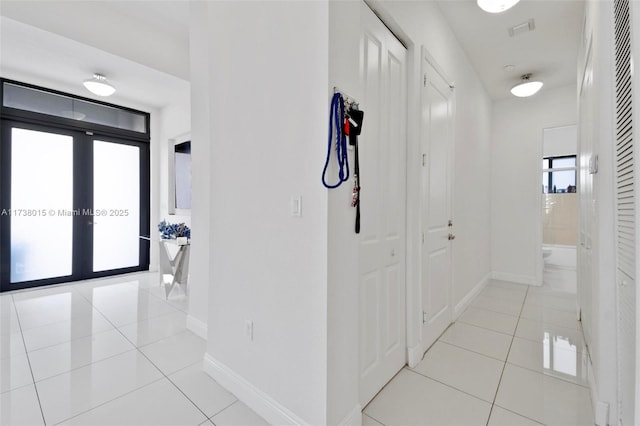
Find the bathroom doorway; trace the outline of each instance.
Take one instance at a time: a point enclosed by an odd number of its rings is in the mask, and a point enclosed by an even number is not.
[[[542,228],[543,286],[556,290],[575,294],[577,289],[576,272],[576,249],[578,238],[577,148],[577,125],[558,127],[543,129],[542,188]]]

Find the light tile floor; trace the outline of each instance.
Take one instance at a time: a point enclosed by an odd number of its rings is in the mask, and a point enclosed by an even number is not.
[[[268,424],[208,376],[201,368],[206,342],[186,329],[187,298],[176,288],[167,301],[156,273],[142,273],[64,285],[0,294],[0,425],[132,425],[218,425],[264,425]]]
[[[579,323],[576,319],[576,295],[542,287],[530,287],[499,281],[491,281],[484,290],[426,353],[422,361],[413,369],[405,367],[364,409],[364,424],[393,426],[408,425],[476,425],[507,426],[530,425],[585,426],[594,424],[587,380],[587,354]]]
[[[266,425],[264,421],[201,370],[206,342],[186,329],[186,297],[177,290],[166,301],[157,274],[145,273],[10,293],[0,294],[0,425],[218,425]],[[493,280],[459,318],[430,349],[416,368],[403,368],[364,410],[363,424],[395,426],[408,425],[593,425],[587,383],[587,354],[579,324],[575,319],[575,296],[545,288],[534,288]]]

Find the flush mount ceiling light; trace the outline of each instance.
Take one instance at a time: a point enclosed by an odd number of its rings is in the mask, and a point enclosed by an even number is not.
[[[85,80],[83,84],[89,91],[99,96],[108,96],[112,95],[116,91],[115,87],[108,83],[105,76],[95,73],[92,79]]]
[[[519,2],[519,0],[477,0],[477,5],[483,10],[489,13],[498,13],[503,12],[509,9]]]
[[[543,82],[539,81],[533,81],[529,78],[532,78],[530,73],[521,76],[522,81],[511,89],[511,93],[515,96],[520,97],[528,97],[533,95],[539,91],[543,87]]]

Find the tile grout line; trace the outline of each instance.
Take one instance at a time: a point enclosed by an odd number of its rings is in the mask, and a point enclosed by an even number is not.
[[[58,424],[76,417],[86,413],[116,400],[157,382],[163,379],[166,379],[184,395],[190,403],[195,406],[197,410],[201,412],[206,419],[209,420],[209,417],[192,401],[184,393],[159,367],[140,350],[141,347],[138,346],[127,337],[101,310],[96,307],[92,300],[90,300],[80,292],[77,293],[88,302],[99,314],[103,316],[108,323],[128,342],[133,345],[133,349],[112,356],[96,362],[104,361],[125,353],[135,350],[145,358],[162,376],[156,380],[131,390],[132,391],[127,392],[84,411],[62,420],[55,424]],[[71,370],[69,371],[74,371],[92,364],[92,363]],[[172,307],[169,303],[159,298],[157,298]],[[54,377],[67,373],[69,372],[65,372],[51,377]],[[44,420],[44,415],[41,408],[41,412]],[[154,295],[150,293],[151,296],[158,297]],[[23,338],[23,345],[24,343],[24,336]],[[25,352],[26,350],[26,344],[25,346]],[[34,387],[35,385],[35,379],[34,381]],[[151,318],[146,318],[147,320]],[[187,366],[183,368],[190,367]],[[42,380],[47,380],[48,378]],[[176,371],[183,370],[181,369]],[[93,336],[92,332],[91,336]],[[33,378],[33,371],[32,376]]]
[[[507,365],[510,352],[521,317],[522,312],[524,308],[529,291],[529,287],[527,287],[520,311],[514,332],[505,357],[504,364],[502,370],[494,396],[493,400],[487,420],[486,426],[489,426],[489,422],[491,418],[497,397],[500,387],[502,383],[503,376]]]
[[[101,407],[111,402],[135,392],[147,386],[151,385],[160,381],[164,378],[161,377],[148,383],[144,385],[131,390],[125,393],[107,401],[105,401],[95,406],[66,418],[62,419],[53,425],[55,426],[84,414]]]
[[[491,404],[492,402],[484,399],[472,394],[467,391],[458,388],[446,383],[442,381],[426,375],[418,371],[409,368],[407,370],[420,376],[436,382],[456,391],[460,392],[468,396],[478,400],[486,403]]]
[[[34,389],[39,407],[44,426],[47,424],[44,414],[40,397],[33,372],[30,358],[28,353],[20,319],[17,308],[15,302],[14,296],[11,294],[11,301],[17,318],[18,324],[20,330],[20,334],[25,352],[25,356],[26,356],[33,383]]]
[[[163,372],[141,349],[142,347],[150,345],[180,333],[175,333],[170,336],[165,337],[156,341],[147,343],[146,345],[139,346],[128,338],[113,322],[90,301],[89,301],[94,309],[96,309],[125,339],[133,345],[136,351],[149,361],[149,362],[162,376],[159,380],[165,379],[179,391],[206,419],[205,422],[210,420],[209,416],[187,396],[183,390],[170,379],[168,375]],[[111,402],[123,396],[147,386],[158,381],[153,381],[132,391],[119,396],[105,403]],[[171,374],[176,373],[195,364],[194,363],[177,370]],[[175,309],[168,301],[158,298],[160,300]],[[216,413],[214,416],[223,411],[233,404],[233,403]],[[145,318],[143,321],[153,319],[151,318]],[[147,292],[152,296],[157,297],[150,292]],[[152,318],[155,318],[162,316],[160,315]],[[93,407],[89,411],[98,407]],[[172,312],[166,315],[174,314]],[[130,325],[128,323],[122,326]],[[183,311],[179,310],[177,311],[181,312]]]
[[[446,344],[469,352],[495,360],[502,362],[506,362],[506,359],[502,360],[504,359],[497,358],[493,356],[488,355],[485,353],[479,352],[462,346],[443,340],[438,340],[435,342],[438,342]]]
[[[146,345],[139,346],[128,338],[116,325],[90,301],[88,302],[102,315],[103,315],[110,324],[123,336],[125,340],[132,344],[136,351],[146,359],[162,376],[162,377],[157,380],[135,389],[135,390],[126,393],[110,400],[101,405],[111,402],[128,394],[134,392],[160,380],[165,379],[179,391],[205,418],[205,423],[209,418],[209,417],[168,377],[141,349],[141,348],[173,336],[177,333],[154,342],[151,342]],[[194,364],[190,364],[174,372],[175,373],[189,367]],[[88,412],[98,407],[94,407],[86,411]],[[171,306],[167,301],[161,300],[168,305]],[[149,321],[149,318],[144,319]]]

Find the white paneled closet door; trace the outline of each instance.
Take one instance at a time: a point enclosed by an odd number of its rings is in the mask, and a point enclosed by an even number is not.
[[[631,53],[631,38],[629,0],[614,0],[615,32],[615,50],[616,156],[616,208],[617,302],[617,328],[618,412],[620,425],[635,425],[636,375],[636,289],[635,283],[636,265],[636,252],[635,149],[633,125],[632,80]]]
[[[366,5],[362,2],[361,77],[364,90],[360,105],[364,112],[364,122],[359,142],[362,219],[359,247],[360,340],[359,344],[360,378],[360,401],[363,408],[406,363],[405,253],[406,169],[406,49]]]

